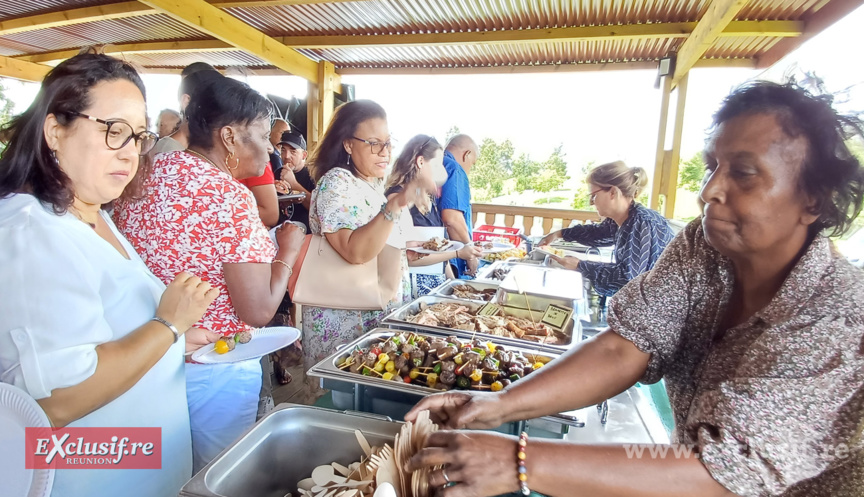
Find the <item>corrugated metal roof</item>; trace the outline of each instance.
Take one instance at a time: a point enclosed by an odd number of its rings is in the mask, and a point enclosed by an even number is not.
[[[0,0],[0,20],[50,11],[62,10],[103,4],[111,2],[95,0]]]
[[[374,47],[315,50],[301,50],[305,54],[330,61],[339,67],[462,67],[594,63],[643,61],[659,59],[680,43],[680,39],[651,39],[647,40],[612,40],[581,42],[559,42],[540,44],[474,45],[422,47]]]
[[[253,27],[271,36],[356,36],[384,34],[443,33],[689,22],[699,21],[710,5],[709,0],[378,0],[337,1],[330,3],[319,3],[232,8],[227,11]],[[553,39],[529,43],[443,45],[439,46],[350,46],[322,49],[306,48],[298,51],[314,60],[329,60],[339,68],[358,68],[519,66],[654,61],[679,48],[686,38],[674,36],[568,42]],[[202,33],[163,14],[140,15],[22,32],[0,36],[0,55],[10,56],[72,49],[87,45],[202,39]],[[804,20],[827,6],[864,4],[863,0],[751,0],[738,13],[737,20]],[[208,53],[164,53],[128,56],[146,67],[180,67],[194,60],[204,60],[218,66],[267,66],[260,58],[235,51],[217,51]],[[776,45],[780,38],[772,36],[719,37],[704,55],[705,59],[756,59]],[[103,5],[119,1],[79,0],[0,0],[0,20],[91,5]]]
[[[266,67],[270,65],[259,58],[238,50],[239,51],[229,51],[205,53],[182,53],[178,52],[164,53],[131,54],[127,55],[115,54],[143,67],[164,68],[182,68],[196,61],[202,61],[218,67],[237,66],[260,67]]]
[[[698,20],[708,3],[702,0],[634,2],[623,0],[596,0],[583,2],[551,0],[489,0],[481,3],[462,0],[382,0],[325,4],[293,5],[228,9],[231,13],[245,22],[270,35],[296,35],[379,34],[517,29],[537,29],[559,27],[664,22],[685,22]]]
[[[163,14],[150,15],[78,24],[63,27],[21,32],[0,37],[0,44],[11,42],[30,47],[30,53],[65,49],[97,44],[121,43],[145,40],[151,41],[164,40],[192,39],[201,37],[201,33]]]

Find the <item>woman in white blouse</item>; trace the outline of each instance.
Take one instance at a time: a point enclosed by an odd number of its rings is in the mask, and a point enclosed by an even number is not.
[[[46,77],[33,104],[2,130],[9,142],[0,162],[0,347],[0,380],[24,389],[37,400],[55,427],[117,427],[121,437],[123,427],[160,427],[162,436],[162,469],[146,470],[92,469],[56,470],[52,496],[111,496],[174,496],[191,475],[191,445],[184,376],[183,352],[209,342],[213,336],[197,328],[183,335],[202,315],[217,293],[209,284],[188,273],[181,273],[167,287],[152,275],[100,207],[123,195],[138,171],[140,158],[155,144],[155,136],[147,131],[144,86],[138,74],[126,63],[104,55],[87,54],[74,57],[58,65]]]

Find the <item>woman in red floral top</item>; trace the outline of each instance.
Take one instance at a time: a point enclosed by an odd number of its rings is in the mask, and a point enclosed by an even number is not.
[[[289,277],[304,234],[290,223],[277,230],[278,251],[259,217],[256,202],[250,191],[236,180],[261,175],[270,158],[269,123],[271,107],[268,100],[244,84],[228,78],[218,78],[194,92],[187,110],[190,134],[188,150],[160,155],[144,187],[143,200],[117,205],[115,209],[117,224],[156,276],[168,282],[178,271],[193,271],[221,292],[197,325],[227,337],[268,324],[285,294]],[[186,377],[192,432],[194,468],[197,472],[255,421],[262,373],[259,360],[255,359],[238,363],[211,365],[187,364]]]

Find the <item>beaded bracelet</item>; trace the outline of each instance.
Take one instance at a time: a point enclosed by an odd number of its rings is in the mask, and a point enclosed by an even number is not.
[[[528,433],[523,431],[518,442],[517,456],[518,470],[518,477],[521,494],[528,497],[531,493],[527,483],[526,452],[525,451],[527,445]]]

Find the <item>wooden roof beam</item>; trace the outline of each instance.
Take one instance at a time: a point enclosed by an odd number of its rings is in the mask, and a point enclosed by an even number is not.
[[[154,13],[153,9],[136,1],[110,4],[79,8],[16,18],[0,21],[0,35],[4,35],[50,28],[62,27],[75,24],[145,15]]]
[[[617,62],[566,64],[522,65],[508,65],[485,67],[392,67],[336,68],[337,74],[346,75],[444,75],[467,74],[522,74],[539,73],[572,72],[608,71],[625,70],[656,70],[658,62],[654,61],[641,61],[637,62]],[[695,68],[722,68],[733,67],[754,68],[755,64],[752,59],[703,59],[696,64]],[[256,74],[263,73],[256,70]]]
[[[203,0],[142,0],[143,3],[155,8],[171,17],[200,31],[257,57],[276,67],[314,83],[318,82],[318,63],[277,41],[227,13],[209,4]]]
[[[742,8],[747,4],[747,0],[713,0],[693,31],[679,49],[677,54],[674,74],[671,81],[673,88],[702,57],[734,19]]]
[[[0,36],[29,31],[107,20],[155,14],[160,13],[151,7],[137,1],[125,2],[70,9],[27,16],[0,21]],[[358,0],[212,0],[206,0],[212,5],[221,9],[239,7],[260,7],[286,5],[297,5],[327,3],[338,3]]]
[[[204,52],[237,51],[237,48],[220,40],[184,40],[182,41],[174,41],[146,42],[119,44],[107,44],[100,47],[104,54],[137,54],[182,52],[193,53]],[[74,49],[45,52],[29,55],[20,55],[12,57],[18,60],[40,63],[58,62],[77,55],[81,49]]]
[[[26,81],[41,82],[46,74],[53,68],[50,66],[19,60],[4,56],[0,56],[0,76],[12,78]]]
[[[535,29],[440,33],[426,33],[336,36],[331,35],[315,36],[286,36],[279,38],[284,45],[296,48],[313,48],[320,49],[346,47],[389,46],[442,46],[447,45],[537,43],[660,38],[685,38],[699,26],[696,22],[663,23]],[[793,37],[801,35],[803,24],[796,21],[736,21],[730,23],[717,34],[721,37],[748,37],[755,36],[778,37]]]

